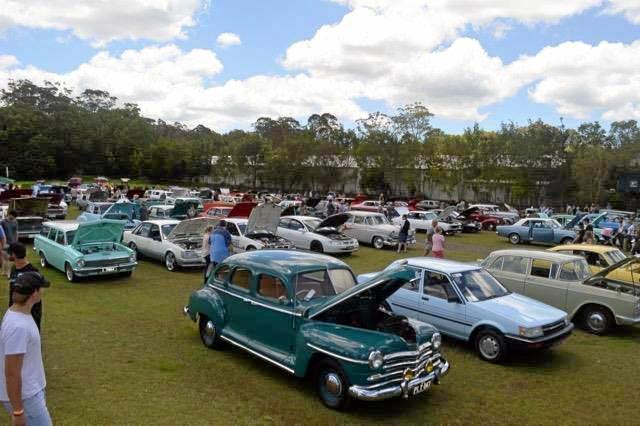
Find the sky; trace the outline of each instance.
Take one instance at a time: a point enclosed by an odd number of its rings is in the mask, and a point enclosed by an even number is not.
[[[348,128],[371,112],[379,111],[392,114],[403,105],[420,102],[434,114],[433,124],[449,133],[459,133],[476,123],[488,130],[498,129],[503,122],[525,123],[539,118],[550,124],[574,127],[585,121],[599,121],[606,126],[613,121],[640,119],[640,0],[205,0],[0,0],[0,89],[11,80],[28,79],[41,85],[44,81],[58,82],[78,93],[88,88],[108,91],[122,103],[138,103],[144,116],[194,127],[200,123],[222,133],[235,128],[249,129],[258,117],[292,116],[304,124],[311,113],[334,113]]]

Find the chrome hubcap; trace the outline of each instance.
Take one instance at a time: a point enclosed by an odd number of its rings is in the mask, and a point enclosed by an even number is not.
[[[479,345],[479,349],[483,356],[487,358],[492,359],[497,357],[500,351],[500,346],[498,342],[494,337],[490,336],[486,336],[481,339]]]
[[[340,379],[337,374],[333,373],[328,373],[325,377],[324,383],[325,387],[329,393],[335,396],[339,396],[342,392],[342,385]]]
[[[519,239],[518,236],[513,235],[511,238],[511,241],[515,243],[518,242]]]
[[[41,255],[40,258],[40,263],[43,268],[45,267],[46,263],[45,259],[43,255]]]
[[[605,327],[606,320],[602,313],[598,312],[594,312],[589,315],[588,320],[589,327],[593,329],[593,330],[600,331],[604,329]]]
[[[166,261],[166,265],[168,269],[172,270],[174,267],[174,260],[172,255],[167,255]]]
[[[215,326],[212,321],[207,321],[207,323],[205,325],[205,334],[210,337],[211,337],[215,335]]]
[[[67,278],[70,282],[72,280],[73,274],[73,273],[70,267],[67,267],[66,272]]]

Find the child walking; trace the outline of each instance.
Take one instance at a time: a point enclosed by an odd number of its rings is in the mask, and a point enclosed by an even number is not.
[[[444,251],[445,239],[442,228],[439,226],[435,228],[435,233],[432,238],[432,252],[434,257],[439,258],[444,258]]]

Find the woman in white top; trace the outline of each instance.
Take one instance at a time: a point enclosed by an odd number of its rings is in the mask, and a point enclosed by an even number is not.
[[[206,253],[204,258],[206,263],[204,270],[204,280],[206,280],[209,274],[209,268],[211,264],[210,255],[210,235],[213,229],[213,225],[208,225],[205,229],[203,236],[202,245],[203,253]]]

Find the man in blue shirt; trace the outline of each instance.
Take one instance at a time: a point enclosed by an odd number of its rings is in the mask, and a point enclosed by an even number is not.
[[[214,267],[219,263],[229,256],[229,247],[232,242],[231,234],[226,230],[226,221],[221,220],[218,225],[211,234],[210,239],[210,260]]]

